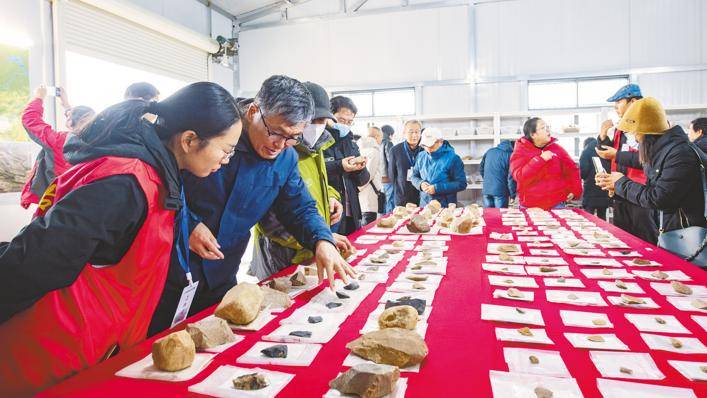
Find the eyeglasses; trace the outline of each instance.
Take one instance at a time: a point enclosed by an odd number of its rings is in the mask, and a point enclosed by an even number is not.
[[[295,137],[290,137],[280,133],[271,130],[267,124],[264,116],[259,106],[258,110],[261,116],[261,119],[269,137],[273,137],[274,136],[279,139],[283,140],[286,146],[294,146],[300,144],[304,138],[301,134]]]

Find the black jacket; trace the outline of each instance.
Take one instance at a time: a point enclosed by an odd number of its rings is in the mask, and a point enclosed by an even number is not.
[[[595,185],[595,170],[592,158],[598,156],[595,150],[597,144],[596,140],[592,140],[583,151],[580,157],[580,172],[583,183],[583,189],[582,206],[585,208],[605,208],[609,207],[609,200],[608,193]],[[600,160],[605,170],[610,170],[610,161],[602,159]]]
[[[654,209],[653,217],[657,226],[658,218],[658,210],[662,210],[664,214],[664,230],[669,231],[684,228],[690,226],[707,226],[704,216],[704,198],[698,157],[690,146],[686,135],[680,126],[674,126],[663,135],[655,142],[651,156],[651,164],[643,166],[647,177],[647,182],[645,186],[632,181],[628,177],[623,177],[615,184],[616,194],[641,207]],[[678,216],[678,210],[682,210],[683,217]]]
[[[344,210],[349,206],[356,230],[361,227],[361,223],[362,213],[358,193],[358,187],[362,187],[368,183],[370,179],[370,174],[366,168],[355,172],[345,172],[342,165],[341,159],[352,156],[356,157],[361,155],[358,145],[353,140],[353,135],[350,131],[346,136],[341,137],[337,129],[327,126],[327,131],[334,137],[335,141],[334,145],[324,150],[325,162],[328,178],[328,184],[339,192]]]
[[[411,182],[407,180],[408,171],[414,166],[414,161],[417,156],[422,150],[419,144],[411,153],[413,160],[412,164],[407,155],[404,145],[408,145],[405,141],[396,145],[391,149],[388,167],[388,176],[394,185],[394,202],[396,206],[403,206],[407,203],[412,203],[419,204],[420,200],[420,193]]]
[[[707,136],[703,135],[696,140],[695,140],[693,144],[697,146],[699,148],[706,154],[707,154]]]
[[[135,177],[128,175],[115,175],[80,187],[67,194],[51,207],[43,217],[36,218],[19,233],[11,242],[0,242],[0,272],[8,283],[0,292],[0,322],[29,307],[47,293],[71,285],[88,263],[104,265],[117,264],[131,246],[147,214],[147,201]],[[101,145],[94,145],[83,142],[79,137],[71,137],[64,148],[66,159],[73,164],[90,161],[108,155],[140,159],[154,167],[162,179],[169,192],[162,206],[169,208],[178,207],[180,189],[177,164],[174,158],[159,140],[152,126],[142,121],[138,129],[128,131],[115,129],[109,142]]]

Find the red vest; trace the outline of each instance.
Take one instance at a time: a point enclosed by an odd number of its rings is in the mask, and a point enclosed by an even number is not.
[[[626,176],[632,180],[641,184],[645,185],[646,181],[646,177],[643,170],[630,167],[626,167],[627,171]],[[617,129],[615,129],[613,141],[613,146],[617,151],[621,151],[621,136],[625,133]],[[617,171],[617,167],[616,158],[614,158],[611,163],[611,171],[613,172]],[[629,152],[637,152],[637,150],[633,148],[629,148]]]
[[[0,325],[0,397],[25,396],[35,393],[101,361],[116,345],[123,349],[133,346],[146,338],[147,329],[165,284],[173,241],[174,211],[165,210],[161,204],[166,190],[154,168],[137,159],[105,157],[86,163],[80,164],[70,169],[51,184],[41,201],[37,216],[41,217],[55,203],[74,189],[100,179],[115,175],[126,174],[135,176],[147,200],[147,215],[130,248],[118,264],[101,268],[87,264],[71,286],[49,292],[31,307]]]

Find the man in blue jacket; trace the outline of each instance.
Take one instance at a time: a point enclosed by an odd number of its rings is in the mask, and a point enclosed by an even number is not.
[[[184,185],[188,206],[195,216],[189,231],[189,246],[192,252],[188,266],[179,261],[178,255],[173,255],[167,282],[161,299],[150,326],[150,335],[170,327],[185,287],[191,286],[186,275],[190,272],[193,282],[199,283],[188,315],[192,315],[219,302],[225,293],[237,283],[236,275],[250,237],[250,229],[271,209],[288,231],[305,247],[314,251],[320,282],[326,270],[331,287],[336,272],[347,282],[347,275],[354,275],[353,270],[340,255],[329,227],[319,214],[314,200],[305,186],[297,168],[298,156],[293,147],[301,142],[303,129],[313,116],[314,104],[311,95],[301,82],[285,76],[272,76],[265,81],[255,98],[238,104],[242,114],[243,132],[229,163],[205,179],[185,174]]]
[[[426,150],[417,157],[410,182],[420,191],[420,207],[424,206],[434,199],[439,201],[444,208],[451,203],[457,203],[457,193],[466,189],[467,185],[463,162],[448,142],[441,138],[441,131],[437,128],[427,128],[422,134],[420,145]]]
[[[516,195],[516,183],[511,174],[509,169],[510,165],[510,160],[515,144],[511,141],[502,141],[498,146],[488,150],[484,155],[480,165],[480,173],[483,178],[483,206],[489,208],[507,208],[509,204],[509,198],[514,199]]]

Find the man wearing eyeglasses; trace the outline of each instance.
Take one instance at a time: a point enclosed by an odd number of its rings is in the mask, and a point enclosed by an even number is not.
[[[326,130],[335,138],[335,144],[328,148],[324,152],[329,183],[340,194],[344,212],[340,223],[332,227],[333,231],[344,235],[348,235],[361,228],[362,213],[358,193],[358,188],[367,185],[370,180],[370,174],[366,168],[367,158],[360,156],[360,149],[354,141],[351,129],[358,109],[350,98],[342,96],[336,96],[330,99],[332,113],[337,121],[328,120]]]
[[[326,272],[331,287],[336,273],[348,284],[348,276],[354,276],[354,271],[340,255],[329,227],[319,212],[299,173],[297,152],[292,147],[302,142],[303,129],[313,116],[314,106],[310,93],[300,81],[284,76],[272,76],[265,81],[255,98],[238,103],[242,114],[243,133],[229,164],[207,178],[197,178],[191,175],[183,176],[187,202],[196,219],[191,222],[189,244],[192,254],[189,262],[192,279],[199,284],[188,315],[192,315],[219,302],[226,292],[236,284],[236,275],[250,237],[250,229],[271,209],[285,228],[304,247],[312,251],[321,281]],[[185,272],[173,256],[167,283],[149,330],[150,336],[171,326],[188,282]]]

